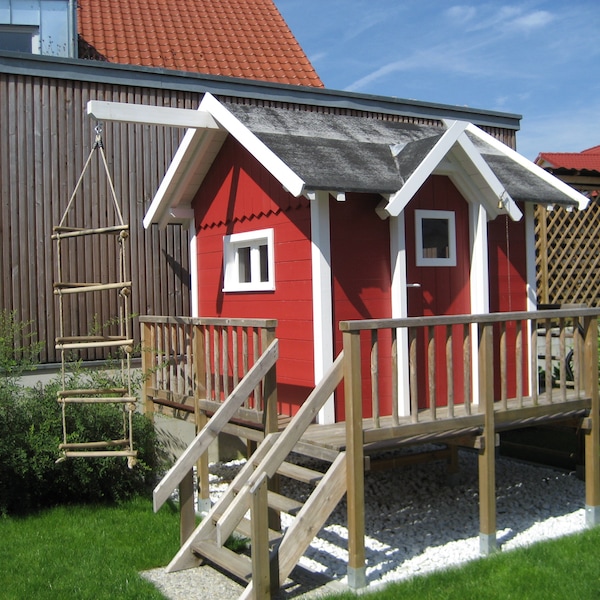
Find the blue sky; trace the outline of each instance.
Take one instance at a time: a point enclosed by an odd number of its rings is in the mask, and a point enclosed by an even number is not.
[[[522,114],[521,129],[516,138],[519,153],[533,160],[539,152],[576,152],[600,144],[600,2],[596,0],[536,0],[517,2],[473,2],[462,4],[438,0],[274,0],[277,6],[325,84],[328,88]]]

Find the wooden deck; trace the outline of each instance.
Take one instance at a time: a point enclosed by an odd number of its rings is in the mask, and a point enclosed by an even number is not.
[[[428,410],[419,411],[419,421],[414,423],[411,417],[399,417],[396,424],[391,416],[381,417],[378,427],[372,418],[363,419],[362,424],[365,454],[407,445],[432,442],[450,442],[455,438],[481,435],[484,426],[485,412],[477,406],[473,407],[472,414],[467,414],[464,405],[456,405],[454,409],[454,415],[450,418],[448,407],[438,407],[436,419],[432,419]],[[496,432],[530,426],[536,424],[586,417],[591,407],[591,398],[578,396],[574,392],[570,392],[564,401],[550,403],[546,401],[546,394],[540,394],[536,405],[531,397],[526,397],[521,401],[512,398],[507,401],[507,409],[496,413],[495,426]],[[302,443],[329,451],[339,452],[346,449],[346,422],[327,425],[312,424],[301,438]],[[329,455],[324,451],[323,457]],[[315,448],[314,455],[319,453]]]
[[[583,432],[585,441],[586,521],[590,526],[600,524],[600,404],[598,376],[598,309],[573,308],[547,311],[351,322],[342,322],[343,350],[286,427],[272,410],[277,403],[275,322],[208,319],[141,318],[147,342],[144,365],[152,375],[146,383],[146,405],[154,408],[152,394],[167,387],[172,398],[191,400],[200,433],[155,490],[155,507],[160,506],[178,484],[182,501],[181,548],[168,567],[168,571],[191,567],[206,559],[228,568],[221,546],[251,509],[253,562],[242,567],[249,584],[242,597],[264,598],[283,581],[344,493],[347,499],[348,549],[348,586],[354,589],[366,586],[364,475],[375,453],[403,446],[434,442],[477,449],[479,466],[480,545],[482,555],[496,551],[495,451],[498,432],[539,424],[569,420]],[[252,430],[256,447],[244,470],[198,528],[194,530],[192,467],[199,463],[200,497],[208,497],[207,447],[221,430],[247,437]],[[300,452],[332,463],[326,473],[313,475],[319,483],[286,532],[280,545],[271,545],[278,520],[266,515],[267,505],[277,510],[286,505],[277,493],[277,475],[288,472],[287,455]],[[316,416],[334,392],[339,395],[342,382],[345,420],[329,425],[315,425]],[[270,572],[265,556],[278,571]]]

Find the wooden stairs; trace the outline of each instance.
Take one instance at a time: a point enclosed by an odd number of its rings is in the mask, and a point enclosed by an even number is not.
[[[229,487],[189,537],[183,543],[179,551],[167,567],[168,572],[195,567],[204,562],[210,562],[236,579],[248,583],[241,598],[270,598],[270,592],[283,584],[346,491],[346,453],[340,452],[325,473],[295,464],[288,459],[293,452],[303,434],[342,379],[342,353],[283,431],[267,435],[231,483]],[[268,349],[186,450],[154,491],[154,510],[158,510],[191,469],[193,465],[243,402],[248,390],[252,389],[276,358]],[[285,477],[313,488],[305,503],[301,503],[274,490],[279,477]],[[251,556],[236,554],[225,547],[225,542],[234,531],[250,539]],[[273,519],[273,512],[290,514],[294,518],[283,532],[276,529],[278,518]]]

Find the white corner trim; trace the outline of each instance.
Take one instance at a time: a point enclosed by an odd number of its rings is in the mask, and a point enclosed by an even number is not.
[[[589,199],[564,182],[549,173],[539,166],[525,158],[517,152],[501,142],[475,125],[469,124],[467,131],[483,140],[532,173],[572,199],[576,202],[580,210],[585,209],[589,203]]]
[[[510,195],[481,155],[475,146],[464,132],[457,141],[475,167],[484,179],[489,187],[497,197],[498,201],[513,221],[518,221],[524,216]]]
[[[254,134],[211,94],[206,92],[201,102],[199,109],[207,112],[245,148],[293,195],[298,198],[303,192],[305,182]]]
[[[397,217],[404,209],[426,180],[445,157],[460,136],[467,127],[468,123],[463,121],[454,121],[405,183],[400,190],[391,195],[390,199],[386,207],[386,211],[392,216]]]
[[[199,317],[199,279],[196,230],[194,222],[192,221],[189,227],[189,232],[190,272],[190,281],[191,317]]]
[[[329,197],[328,192],[318,191],[310,202],[311,230],[311,256],[312,282],[314,379],[316,385],[320,382],[328,368],[334,363],[332,286],[331,277],[331,255]],[[335,422],[335,408],[333,395],[326,402],[317,415],[317,423],[322,424],[330,424]]]

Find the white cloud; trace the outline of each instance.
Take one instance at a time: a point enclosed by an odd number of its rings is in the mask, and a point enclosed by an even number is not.
[[[529,30],[544,27],[555,19],[554,15],[546,11],[536,11],[516,18],[512,23],[513,25],[521,29]]]
[[[475,7],[464,5],[456,5],[446,10],[446,16],[452,20],[461,23],[465,23],[471,21],[475,18],[477,12]]]

